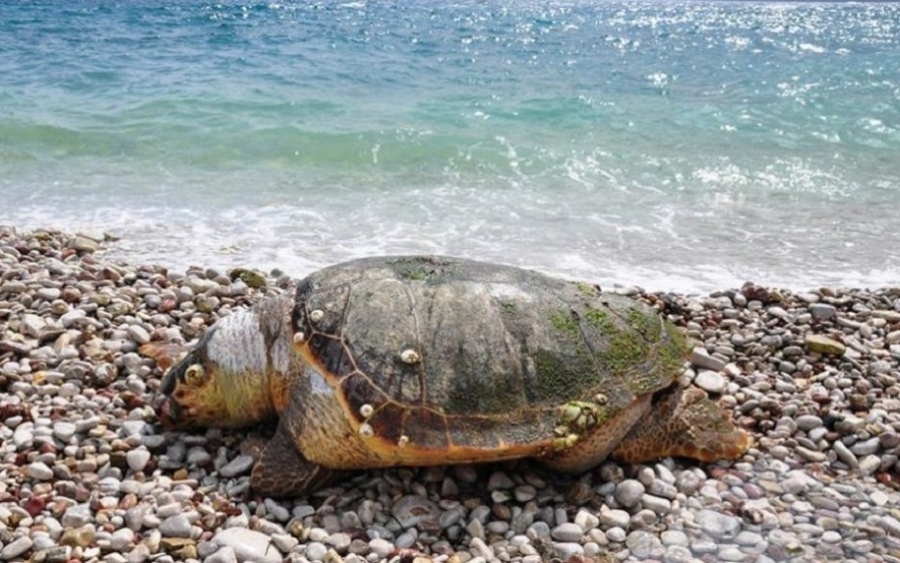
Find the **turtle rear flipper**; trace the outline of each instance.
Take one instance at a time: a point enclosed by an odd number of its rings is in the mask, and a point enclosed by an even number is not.
[[[263,451],[260,459],[253,469],[251,476],[251,486],[254,492],[263,496],[277,498],[301,496],[336,479],[340,473],[309,461],[300,452],[282,421]]]
[[[681,390],[676,386],[662,392],[663,396],[657,397],[651,410],[628,434],[610,456],[628,463],[639,463],[666,457],[683,457],[708,462],[724,459],[735,459],[744,453],[750,445],[750,436],[744,431],[735,427],[726,413],[700,388],[693,386]]]

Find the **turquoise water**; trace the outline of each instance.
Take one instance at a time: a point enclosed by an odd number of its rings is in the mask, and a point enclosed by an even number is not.
[[[184,268],[188,265],[278,267],[297,276],[334,261],[375,253],[440,252],[517,264],[603,283],[698,292],[736,286],[747,280],[791,287],[897,285],[900,274],[900,3],[643,2],[376,2],[260,3],[183,1],[106,3],[75,0],[68,2],[0,2],[0,224],[53,227],[122,236],[112,257]]]

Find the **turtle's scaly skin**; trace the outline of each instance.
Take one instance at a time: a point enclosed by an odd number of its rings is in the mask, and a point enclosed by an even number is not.
[[[676,454],[706,460],[738,457],[748,446],[747,434],[735,429],[724,413],[697,388],[679,389],[677,383],[686,350],[681,334],[649,307],[627,297],[602,293],[596,287],[565,281],[517,268],[449,258],[412,256],[362,259],[322,269],[300,282],[293,300],[281,298],[220,320],[167,376],[162,391],[168,397],[162,418],[201,425],[239,425],[279,414],[279,429],[254,471],[253,484],[261,493],[300,494],[332,470],[402,465],[430,465],[534,457],[564,471],[580,472],[611,455],[635,462]]]

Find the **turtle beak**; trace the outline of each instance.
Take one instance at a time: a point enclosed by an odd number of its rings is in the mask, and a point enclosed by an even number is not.
[[[178,429],[183,425],[178,422],[181,417],[181,406],[171,398],[165,398],[157,408],[157,412],[158,418],[163,427],[170,430]]]
[[[173,394],[177,386],[178,381],[183,378],[183,374],[187,364],[186,358],[171,367],[164,376],[159,391],[160,394],[156,401],[154,406],[157,412],[158,417],[163,426],[168,429],[175,429],[183,426],[183,410],[181,406],[175,399]]]

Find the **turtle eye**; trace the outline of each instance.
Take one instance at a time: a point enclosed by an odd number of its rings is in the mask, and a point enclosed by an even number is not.
[[[203,367],[199,364],[191,364],[185,371],[184,376],[184,380],[187,385],[194,387],[200,386],[204,380],[205,373]]]

